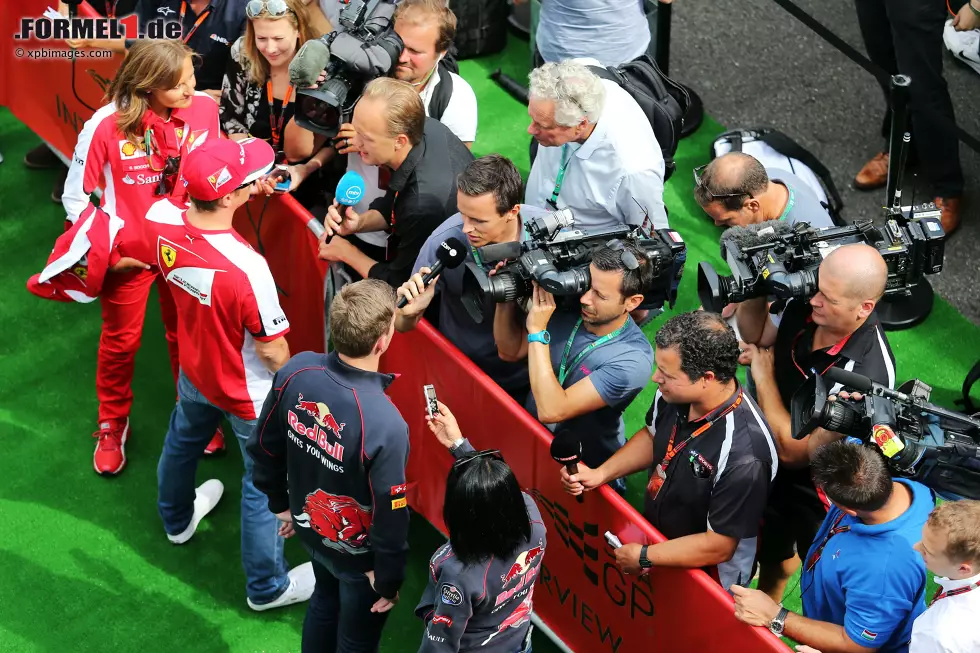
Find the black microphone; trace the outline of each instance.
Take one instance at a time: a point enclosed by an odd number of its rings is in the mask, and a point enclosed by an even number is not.
[[[870,394],[884,397],[906,402],[910,400],[906,394],[891,389],[870,379],[869,377],[845,370],[840,368],[832,367],[825,372],[823,376],[843,386],[866,394]]]
[[[452,269],[457,267],[466,259],[467,251],[462,243],[457,238],[449,238],[441,243],[436,252],[436,256],[437,260],[429,272],[423,276],[423,286],[427,287],[438,274],[444,269]],[[397,308],[402,308],[409,302],[405,296],[401,296],[396,304]]]
[[[553,438],[550,448],[550,452],[553,459],[560,464],[564,465],[567,471],[570,475],[574,475],[578,473],[578,463],[581,459],[582,447],[581,441],[577,438],[571,436],[557,435]],[[584,500],[584,493],[576,496],[576,500],[581,504]]]

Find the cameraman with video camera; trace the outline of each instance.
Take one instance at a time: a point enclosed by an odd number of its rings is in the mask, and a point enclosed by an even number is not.
[[[884,293],[889,270],[877,249],[864,244],[849,244],[836,248],[819,266],[817,281],[818,291],[808,300],[797,297],[788,300],[779,315],[769,315],[766,296],[742,301],[736,312],[738,327],[744,343],[741,363],[749,365],[757,390],[757,400],[775,436],[780,466],[770,497],[761,536],[759,589],[780,601],[787,581],[798,566],[796,555],[806,554],[826,514],[827,504],[814,487],[809,468],[809,437],[828,438],[822,429],[802,440],[793,440],[789,408],[792,395],[815,372],[821,374],[833,366],[858,373],[892,389],[895,382],[895,360],[874,309]]]
[[[600,466],[625,443],[622,412],[647,384],[653,367],[653,353],[650,342],[629,315],[644,301],[644,294],[653,282],[653,267],[641,250],[630,242],[612,241],[594,251],[589,267],[590,287],[579,299],[580,311],[558,311],[554,296],[535,283],[525,325],[521,325],[517,305],[510,301],[497,306],[494,318],[494,334],[500,359],[514,362],[527,358],[532,392],[526,403],[527,410],[555,432],[555,437],[574,438],[582,443],[581,461],[593,468]],[[618,479],[612,484],[619,493],[625,492],[625,481]],[[549,346],[553,338],[556,346]]]

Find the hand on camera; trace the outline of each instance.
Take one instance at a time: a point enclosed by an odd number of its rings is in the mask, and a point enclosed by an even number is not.
[[[396,290],[396,295],[407,299],[408,303],[397,311],[403,316],[413,318],[422,314],[431,303],[435,293],[436,284],[439,278],[438,276],[426,287],[423,281],[423,276],[432,270],[428,267],[422,267],[411,278]]]
[[[533,292],[530,305],[527,316],[526,325],[528,333],[534,333],[546,330],[551,317],[556,309],[556,303],[553,295],[539,286],[537,282],[533,282]]]
[[[328,208],[324,226],[328,235],[349,235],[357,232],[361,219],[360,215],[355,211],[353,207],[346,206],[342,207],[335,199],[332,206]],[[344,218],[341,214],[342,209],[344,213]]]
[[[437,402],[439,413],[430,417],[426,415],[427,424],[429,428],[436,437],[440,443],[448,449],[455,442],[463,437],[460,430],[457,422],[454,416],[442,402]]]
[[[354,138],[356,135],[356,131],[351,123],[345,123],[340,126],[337,136],[334,139],[334,146],[339,154],[355,153],[359,151],[354,144]]]
[[[580,461],[577,466],[578,470],[576,474],[570,474],[564,465],[560,467],[560,472],[563,489],[569,494],[573,496],[579,495],[586,491],[590,491],[602,485],[603,481],[601,475],[598,471],[588,467]]]
[[[840,391],[835,395],[831,395],[828,397],[828,401],[834,401],[838,398],[845,400],[862,401],[865,395],[863,393],[857,392]]]

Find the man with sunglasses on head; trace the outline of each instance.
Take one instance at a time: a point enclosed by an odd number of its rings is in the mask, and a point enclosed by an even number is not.
[[[696,311],[674,316],[661,327],[656,336],[656,371],[653,378],[659,389],[647,415],[647,426],[636,432],[627,444],[597,469],[580,463],[574,476],[562,467],[561,478],[567,493],[577,495],[638,471],[650,471],[643,516],[669,540],[648,546],[629,542],[615,551],[616,565],[627,574],[638,575],[653,567],[703,568],[724,586],[745,584],[751,580],[759,526],[771,483],[778,465],[771,434],[757,406],[736,380],[738,345],[733,331],[718,314]]]
[[[618,240],[595,251],[589,267],[590,287],[578,300],[578,311],[564,307],[558,311],[555,297],[536,284],[524,319],[515,302],[499,303],[494,314],[494,336],[500,358],[511,363],[527,359],[531,391],[526,403],[527,411],[555,432],[555,437],[571,438],[582,442],[582,461],[597,468],[625,444],[622,413],[647,384],[653,366],[653,352],[649,341],[629,315],[644,300],[644,293],[650,286],[653,272],[648,261],[634,245]],[[613,487],[620,493],[625,492],[625,483],[617,480]]]
[[[741,364],[749,365],[758,401],[774,434],[781,468],[775,482],[761,533],[759,588],[778,601],[799,563],[798,559],[809,547],[827,511],[826,499],[812,484],[808,458],[814,442],[833,435],[821,429],[798,441],[793,438],[789,408],[792,396],[815,371],[821,373],[834,366],[863,375],[887,387],[894,387],[896,363],[874,309],[884,293],[888,269],[877,249],[864,244],[851,244],[837,248],[824,259],[818,269],[818,290],[811,298],[791,298],[780,307],[774,303],[771,309],[765,296],[739,303],[735,316],[743,342]],[[841,388],[837,384],[830,391],[835,394]]]
[[[316,584],[303,627],[302,651],[377,651],[383,627],[405,577],[409,517],[405,471],[409,450],[408,425],[384,392],[396,376],[379,373],[379,362],[395,333],[395,292],[388,284],[375,278],[344,285],[330,306],[331,337],[334,349],[330,354],[300,353],[278,372],[247,450],[255,461],[255,485],[268,496],[268,508],[282,523],[280,531],[287,537],[297,534],[313,561]]]
[[[760,590],[731,586],[735,599],[735,617],[748,625],[767,627],[776,635],[785,636],[826,653],[867,653],[870,649],[886,653],[908,653],[914,620],[925,610],[926,566],[914,548],[936,500],[931,490],[915,481],[893,480],[883,456],[875,448],[848,441],[837,441],[818,448],[811,463],[815,482],[833,504],[806,556],[800,579],[803,615],[791,612]]]
[[[248,200],[256,183],[273,169],[274,153],[270,145],[256,138],[239,141],[211,139],[186,155],[182,168],[190,204],[186,209],[167,199],[159,200],[147,214],[147,234],[156,252],[156,262],[172,293],[178,316],[179,355],[178,400],[170,421],[158,467],[158,507],[168,539],[179,546],[193,537],[202,518],[214,508],[223,494],[223,483],[213,478],[195,488],[196,465],[223,417],[229,421],[245,460],[241,504],[241,555],[246,577],[247,603],[252,610],[263,611],[307,600],[313,591],[313,570],[307,563],[289,571],[284,556],[284,543],[275,516],[265,510],[265,498],[253,483],[253,463],[244,446],[256,427],[260,409],[272,386],[273,375],[290,357],[285,337],[290,325],[279,304],[277,290],[267,263],[232,227],[234,212]]]
[[[834,225],[829,213],[806,182],[788,171],[765,167],[756,157],[740,152],[729,152],[694,170],[695,187],[694,192],[695,199],[716,226],[731,227],[743,227],[768,221],[783,221],[791,225],[804,221],[814,228],[830,227]]]

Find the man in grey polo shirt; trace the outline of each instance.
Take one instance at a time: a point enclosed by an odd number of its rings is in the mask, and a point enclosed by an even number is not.
[[[483,266],[476,249],[491,244],[524,240],[523,218],[545,214],[545,210],[520,204],[523,191],[521,174],[510,160],[498,154],[491,154],[472,161],[457,178],[457,204],[459,212],[442,223],[425,242],[414,265],[415,274],[396,291],[411,301],[397,311],[395,327],[400,333],[414,329],[436,294],[440,296],[438,330],[516,400],[523,404],[529,390],[527,366],[523,361],[507,362],[500,359],[494,339],[493,328],[496,304],[490,301],[484,306],[484,321],[478,325],[468,314],[461,301],[465,263],[454,269],[445,269],[426,289],[421,278],[436,262],[436,253],[441,243],[452,237],[470,246],[466,261]]]
[[[596,250],[589,268],[591,283],[589,290],[581,297],[579,311],[556,310],[555,298],[540,287],[535,287],[524,326],[521,325],[521,315],[513,302],[498,305],[496,312],[494,332],[499,355],[504,360],[517,361],[527,357],[531,387],[526,409],[560,437],[570,437],[582,442],[582,461],[593,469],[605,462],[625,443],[622,413],[649,381],[653,365],[653,351],[649,341],[629,315],[643,300],[643,292],[651,286],[652,269],[642,253],[631,244],[621,242],[619,247],[606,246]],[[619,478],[612,486],[621,493],[625,491],[625,483]]]
[[[805,222],[816,228],[834,226],[830,214],[807,183],[789,171],[764,167],[757,158],[741,152],[730,152],[695,170],[695,197],[699,204],[718,227],[746,226],[772,220],[785,220],[790,224]]]

